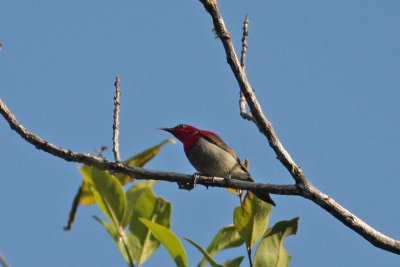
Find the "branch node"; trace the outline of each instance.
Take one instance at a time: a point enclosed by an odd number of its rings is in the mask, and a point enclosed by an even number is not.
[[[187,190],[187,191],[191,191],[194,187],[194,182],[190,181],[191,182],[182,181],[178,181],[180,182],[177,182],[179,190],[180,189]]]

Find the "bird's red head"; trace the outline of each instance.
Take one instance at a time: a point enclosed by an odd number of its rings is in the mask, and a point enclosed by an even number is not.
[[[198,142],[200,138],[204,138],[214,140],[211,142],[220,144],[222,146],[227,146],[227,145],[223,143],[223,142],[218,135],[210,131],[205,130],[201,130],[190,125],[182,124],[180,124],[173,128],[161,128],[159,129],[167,131],[171,133],[183,143],[185,152],[187,153],[190,152],[191,148]],[[225,148],[230,150],[229,146],[228,148]]]
[[[171,133],[183,143],[187,142],[191,142],[192,139],[196,139],[197,142],[198,137],[196,136],[201,130],[194,127],[190,125],[182,124],[180,124],[175,127],[171,128],[160,128],[160,130],[163,130]]]
[[[201,133],[205,132],[201,130],[190,125],[182,124],[180,124],[173,128],[160,128],[160,130],[163,130],[171,133],[172,134],[183,143],[184,147],[185,153],[188,153],[190,151],[194,144],[196,144],[201,137]]]

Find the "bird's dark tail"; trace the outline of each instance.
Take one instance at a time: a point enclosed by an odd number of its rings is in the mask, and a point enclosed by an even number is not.
[[[275,208],[276,206],[276,204],[275,203],[270,196],[270,194],[264,192],[256,191],[251,191],[255,196],[261,200],[274,206]]]
[[[262,191],[252,190],[251,192],[258,198],[263,201],[272,205],[275,207],[277,206],[270,196],[270,194]],[[243,180],[246,180],[254,182],[256,181],[249,175]]]

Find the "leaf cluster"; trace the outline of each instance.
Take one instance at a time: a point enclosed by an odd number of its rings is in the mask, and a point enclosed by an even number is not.
[[[89,205],[96,203],[107,219],[103,220],[98,217],[94,217],[105,229],[117,246],[126,262],[131,266],[140,265],[146,261],[162,244],[169,253],[177,266],[182,267],[188,266],[186,253],[181,241],[178,237],[170,228],[170,222],[172,210],[172,203],[154,194],[153,187],[158,181],[149,181],[136,183],[125,191],[123,186],[135,178],[119,174],[114,174],[89,166],[84,165],[79,169],[84,178],[74,202],[75,208],[71,210],[69,225],[72,225],[77,206],[81,204]],[[213,257],[219,252],[226,249],[244,246],[251,266],[263,267],[268,266],[288,266],[291,258],[282,244],[287,236],[297,233],[298,217],[288,221],[277,222],[273,227],[268,227],[270,213],[272,209],[271,205],[262,201],[248,191],[240,205],[233,210],[233,224],[221,228],[206,249],[189,238],[184,239],[198,250],[204,256],[197,266],[204,267],[207,263],[214,267],[238,267],[243,262],[244,256],[226,260],[223,264],[217,263]],[[148,149],[129,159],[125,163],[137,166],[142,166],[154,157],[169,140],[168,140]]]

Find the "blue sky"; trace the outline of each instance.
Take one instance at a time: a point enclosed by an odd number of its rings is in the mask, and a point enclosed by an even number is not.
[[[5,46],[0,53],[0,96],[23,124],[32,131],[47,140],[65,148],[80,152],[93,152],[102,145],[110,145],[112,136],[113,82],[116,74],[120,74],[122,87],[120,144],[122,157],[126,158],[171,136],[155,128],[174,126],[179,123],[187,123],[219,133],[241,158],[250,160],[252,174],[257,181],[284,184],[293,182],[255,127],[238,116],[238,88],[226,60],[221,43],[214,36],[210,17],[198,1],[24,1],[4,0],[0,12],[0,40]],[[249,49],[247,59],[247,73],[266,114],[273,124],[284,145],[312,183],[375,228],[398,239],[400,215],[398,207],[400,185],[399,144],[400,92],[400,5],[395,1],[220,1],[221,11],[238,49],[240,44],[242,24],[246,12],[250,19]],[[4,120],[0,120],[1,173],[0,184],[0,249],[12,266],[126,266],[111,240],[91,215],[101,215],[97,207],[81,207],[72,232],[63,232],[72,199],[81,180],[76,163],[69,163],[37,150],[11,131]],[[272,196],[278,205],[271,214],[271,223],[300,216],[298,235],[287,239],[286,246],[292,256],[292,266],[399,266],[400,260],[398,256],[376,248],[313,203],[300,197]],[[172,228],[180,238],[188,237],[206,247],[218,229],[232,222],[232,211],[239,201],[224,190],[198,187],[191,192],[179,191],[175,184],[161,183],[155,187],[156,193],[173,202]],[[184,155],[180,144],[167,146],[148,168],[189,173],[194,172]],[[164,249],[160,249],[145,266],[174,266]],[[195,266],[202,256],[185,242],[190,266]],[[220,262],[236,255],[246,255],[243,249],[217,256]]]

